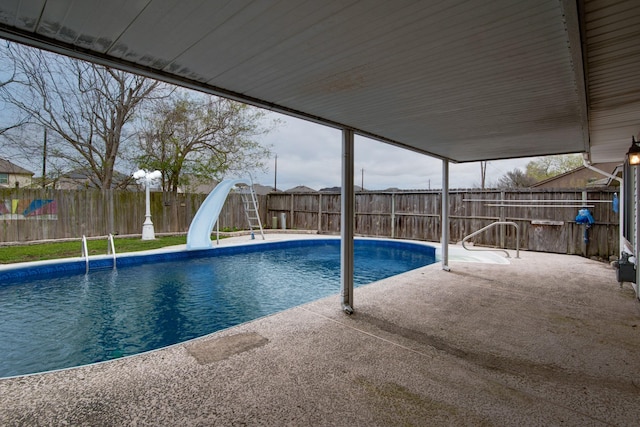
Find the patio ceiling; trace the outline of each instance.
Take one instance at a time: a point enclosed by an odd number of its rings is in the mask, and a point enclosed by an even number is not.
[[[0,37],[126,69],[333,126],[354,129],[357,133],[451,161],[462,162],[590,151],[593,162],[622,161],[632,135],[638,135],[640,104],[640,11],[635,0],[619,1],[523,0],[399,1],[377,0],[353,1],[173,0],[0,0]]]

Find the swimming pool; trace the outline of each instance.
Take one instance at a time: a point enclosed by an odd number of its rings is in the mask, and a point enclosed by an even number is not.
[[[118,270],[95,268],[111,266],[107,259],[93,264],[89,274],[84,274],[84,262],[68,263],[64,266],[50,265],[23,271],[14,270],[0,272],[0,317],[0,377],[14,376],[99,362],[160,348],[201,336],[333,294],[340,293],[340,248],[338,239],[311,239],[217,248],[208,250],[118,258]],[[435,249],[426,245],[395,241],[355,239],[354,287],[366,284],[435,262]]]

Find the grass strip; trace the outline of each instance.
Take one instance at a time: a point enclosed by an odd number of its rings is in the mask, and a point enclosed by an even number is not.
[[[63,242],[52,242],[26,245],[8,246],[0,247],[0,264],[9,264],[13,263],[63,258],[76,257],[81,257],[82,245],[81,241],[65,241]],[[169,246],[186,244],[186,236],[166,236],[158,237],[154,240],[146,240],[144,241],[139,238],[114,238],[114,244],[117,253],[136,252],[160,248]],[[107,254],[108,243],[107,239],[100,239],[98,240],[88,240],[87,245],[88,251],[90,256],[94,255]]]

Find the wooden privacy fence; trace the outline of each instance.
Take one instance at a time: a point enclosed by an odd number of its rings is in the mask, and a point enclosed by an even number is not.
[[[575,254],[606,259],[618,253],[618,215],[612,209],[614,190],[581,191],[577,190],[529,190],[511,191],[489,190],[451,190],[450,195],[450,242],[459,242],[467,235],[495,221],[512,221],[518,224],[520,231],[520,248],[536,251]],[[412,192],[358,192],[355,197],[355,233],[359,235],[410,239],[430,241],[441,241],[441,191],[417,191]],[[340,193],[270,193],[268,200],[268,217],[278,217],[283,213],[287,215],[287,226],[291,228],[316,230],[320,233],[336,234],[340,232]],[[515,228],[498,226],[472,239],[476,245],[515,248]],[[588,229],[588,244],[584,240],[585,226],[574,222],[579,208],[582,204],[586,205],[595,219],[595,224]]]
[[[106,235],[110,233],[117,235],[140,234],[145,217],[145,192],[118,191],[26,189],[13,189],[0,191],[0,242],[24,242],[38,240],[89,237]],[[178,194],[175,199],[170,194],[150,193],[150,207],[155,233],[186,233],[193,217],[207,195],[201,194]],[[230,194],[219,216],[220,229],[247,228],[241,197],[237,194]]]
[[[524,249],[607,258],[618,253],[618,216],[612,209],[613,190],[582,191],[566,190],[483,191],[477,190],[451,190],[450,195],[450,237],[452,242],[459,242],[467,235],[495,221],[514,221],[520,226],[520,247]],[[108,234],[140,234],[145,212],[145,192],[73,190],[0,189],[0,242],[23,242],[36,240],[101,236]],[[355,231],[357,235],[439,241],[441,232],[441,193],[437,191],[409,191],[405,192],[360,192],[356,194]],[[337,234],[340,230],[340,193],[271,193],[258,198],[263,225],[271,227],[275,218],[279,228],[281,215],[285,214],[287,229],[316,230],[322,234]],[[151,213],[156,233],[185,233],[206,194],[178,194],[174,200],[169,194],[151,193]],[[248,228],[240,196],[232,193],[228,198],[219,217],[219,228],[224,231]],[[476,245],[515,248],[515,229],[498,226],[472,239]],[[596,222],[588,230],[589,243],[584,242],[585,226],[574,222],[583,198]]]

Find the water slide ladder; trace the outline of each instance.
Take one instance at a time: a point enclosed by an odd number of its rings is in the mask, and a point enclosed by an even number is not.
[[[254,238],[255,234],[254,230],[259,230],[262,239],[265,240],[263,228],[258,209],[258,203],[255,191],[253,185],[242,188],[238,192],[242,198],[245,214],[251,233],[252,238]]]

